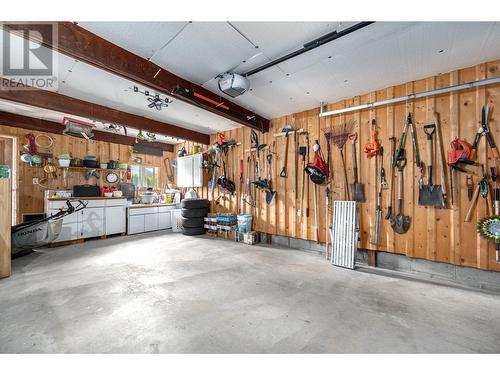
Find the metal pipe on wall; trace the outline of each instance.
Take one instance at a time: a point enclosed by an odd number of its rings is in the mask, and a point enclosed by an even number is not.
[[[364,109],[377,107],[390,104],[411,100],[447,93],[477,87],[493,84],[500,83],[500,77],[493,78],[475,81],[457,85],[455,85],[423,92],[412,94],[396,98],[389,99],[365,104],[342,109],[323,112],[325,106],[323,102],[320,103],[320,112],[319,117],[323,117],[336,115],[360,110]]]

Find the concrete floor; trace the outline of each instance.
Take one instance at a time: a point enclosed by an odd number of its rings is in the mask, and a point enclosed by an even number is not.
[[[94,241],[69,247],[45,250],[14,260],[12,278],[0,280],[0,352],[47,353],[303,353],[366,352],[500,352],[500,296],[456,288],[332,267],[317,255],[300,251],[243,245],[226,241],[187,237],[167,232]]]

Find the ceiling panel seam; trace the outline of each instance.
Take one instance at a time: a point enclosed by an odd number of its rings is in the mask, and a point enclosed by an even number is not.
[[[155,51],[154,52],[151,57],[148,58],[150,61],[160,52],[164,49],[177,38],[188,25],[192,23],[192,21],[188,21],[190,22],[186,22],[175,35],[168,40],[164,45]]]

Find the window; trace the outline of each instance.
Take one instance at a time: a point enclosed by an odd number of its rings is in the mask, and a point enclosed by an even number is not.
[[[132,165],[131,168],[131,179],[133,184],[138,188],[159,188],[159,167],[150,167],[146,166]]]

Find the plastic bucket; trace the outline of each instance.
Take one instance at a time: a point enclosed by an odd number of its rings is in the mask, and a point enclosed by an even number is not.
[[[252,215],[250,214],[240,214],[242,215],[237,215],[238,227],[238,231],[241,233],[247,233],[251,231],[252,229]]]

